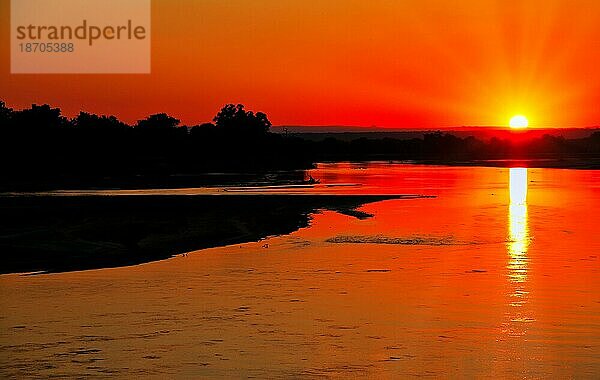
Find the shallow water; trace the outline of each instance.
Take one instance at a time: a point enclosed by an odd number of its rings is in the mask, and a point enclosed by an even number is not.
[[[310,174],[325,184],[361,184],[326,188],[328,192],[425,194],[436,198],[390,200],[366,205],[360,210],[375,216],[364,220],[328,211],[314,215],[311,226],[288,235],[269,238],[260,242],[198,251],[168,260],[132,267],[36,276],[0,275],[0,375],[80,376],[229,377],[353,377],[464,376],[548,378],[597,377],[600,372],[600,236],[597,231],[600,196],[600,172],[583,170],[416,166],[374,163],[368,164],[322,164]]]

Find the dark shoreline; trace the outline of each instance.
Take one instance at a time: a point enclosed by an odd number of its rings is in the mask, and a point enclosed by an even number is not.
[[[309,225],[310,215],[321,210],[331,210],[359,218],[370,217],[357,209],[363,204],[390,199],[402,199],[403,195],[272,195],[129,196],[35,196],[0,197],[0,250],[3,254],[0,274],[41,272],[48,273],[95,269],[133,265],[170,258],[178,254],[206,248],[257,241],[269,236],[287,234]]]
[[[364,218],[369,216],[355,209],[366,203],[406,197],[401,195],[347,195],[235,193],[188,195],[127,195],[47,194],[42,191],[28,194],[23,192],[0,193],[0,250],[3,254],[0,274],[34,272],[48,273],[125,266],[165,259],[178,254],[201,249],[261,240],[267,236],[288,234],[310,224],[310,215],[323,209],[332,210],[358,218]],[[423,165],[584,169],[600,169],[600,160],[562,159],[521,160],[421,161],[389,161],[400,163]],[[266,184],[287,186],[303,182],[304,172],[296,170],[289,172],[281,171],[256,177],[223,173],[227,183],[240,185],[247,190],[250,185],[261,187]],[[164,190],[181,188],[192,177],[176,176],[177,183],[165,182]],[[96,190],[119,188],[119,183],[106,178],[103,186],[90,188]],[[217,172],[202,178],[204,186],[220,188],[219,184],[205,179],[220,178]],[[160,188],[161,181],[146,183]],[[133,187],[141,190],[148,187]]]
[[[161,176],[135,176],[131,177],[105,176],[101,178],[86,177],[72,178],[55,178],[51,180],[36,178],[32,180],[24,180],[18,183],[0,183],[0,197],[5,196],[10,193],[23,193],[62,190],[77,190],[148,189],[169,189],[207,187],[244,186],[295,185],[306,184],[305,180],[308,169],[293,169],[291,170],[268,170],[242,173],[232,172],[223,172],[188,174],[177,174]],[[375,155],[363,158],[325,159],[321,160],[317,163],[341,163],[348,162],[352,163],[383,162],[454,167],[492,167],[509,168],[514,167],[595,170],[600,169],[600,156],[591,155],[584,157],[580,156],[536,158],[507,158],[474,160],[400,159],[396,157],[384,155]]]

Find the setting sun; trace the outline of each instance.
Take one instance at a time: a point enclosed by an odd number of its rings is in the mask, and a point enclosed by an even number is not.
[[[509,124],[510,127],[515,129],[526,128],[528,125],[528,121],[526,117],[521,115],[516,115],[511,118]]]

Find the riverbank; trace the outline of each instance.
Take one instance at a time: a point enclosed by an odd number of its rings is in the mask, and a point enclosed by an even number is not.
[[[0,197],[0,250],[4,253],[0,273],[47,272],[61,272],[133,265],[164,259],[193,250],[256,241],[272,235],[288,234],[309,224],[311,214],[323,209],[336,211],[359,218],[370,216],[355,210],[365,203],[402,198],[402,195],[343,195],[295,195],[275,194],[263,195],[231,194],[227,195],[164,196],[158,195],[135,196],[40,196]]]

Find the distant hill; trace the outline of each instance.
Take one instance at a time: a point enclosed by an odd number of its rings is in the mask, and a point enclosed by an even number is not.
[[[329,138],[333,138],[346,141],[350,141],[362,138],[375,139],[390,138],[404,140],[423,137],[426,133],[441,131],[462,138],[470,136],[485,140],[493,138],[526,140],[538,138],[544,135],[559,136],[569,139],[576,139],[589,137],[593,132],[600,131],[600,127],[580,128],[532,128],[524,130],[511,130],[506,128],[492,127],[457,127],[434,129],[399,129],[376,127],[318,126],[273,126],[270,131],[277,133],[290,134],[311,141],[319,141]]]

